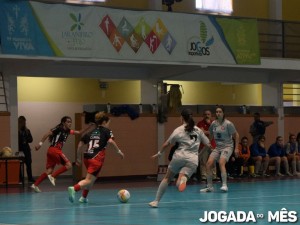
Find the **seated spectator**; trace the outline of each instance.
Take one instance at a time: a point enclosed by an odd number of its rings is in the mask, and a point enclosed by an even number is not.
[[[299,145],[297,141],[296,137],[294,134],[290,134],[289,136],[289,140],[285,146],[285,152],[287,156],[288,161],[292,169],[292,174],[295,175],[299,175],[300,169],[300,161],[299,150]],[[298,173],[297,171],[298,168]]]
[[[236,160],[236,163],[238,167],[239,171],[239,175],[242,176],[243,174],[243,167],[246,166],[250,157],[250,149],[248,143],[248,139],[245,135],[243,138],[242,136],[241,142],[238,146],[239,152],[238,156]]]
[[[265,148],[265,135],[264,137],[263,135],[259,137],[257,142],[253,143],[250,147],[250,153],[251,157],[254,162],[255,166],[255,171],[253,175],[254,177],[258,176],[259,172],[262,171],[262,176],[269,176],[266,172],[267,169],[269,164],[269,157]]]
[[[292,175],[289,171],[289,166],[285,151],[283,143],[283,139],[281,136],[277,136],[276,141],[275,143],[274,143],[269,147],[268,154],[270,158],[269,164],[275,164],[275,168],[276,172],[275,171],[275,176],[283,176],[280,172],[281,165],[283,165],[284,169],[284,171],[288,176],[292,176]]]
[[[238,146],[239,151],[238,155],[232,154],[226,166],[228,173],[229,177],[239,177],[243,175],[243,167],[246,166],[248,161],[250,157],[250,149],[248,145],[248,138],[246,137],[242,137],[241,142]]]

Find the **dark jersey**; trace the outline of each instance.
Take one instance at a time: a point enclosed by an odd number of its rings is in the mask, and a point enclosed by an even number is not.
[[[108,140],[113,137],[112,131],[107,128],[103,127],[104,126],[100,126],[98,127],[89,133],[85,135],[81,138],[81,140],[84,144],[88,144],[88,148],[85,150],[84,154],[84,158],[89,159],[94,158],[98,153],[106,148]]]
[[[51,130],[53,138],[52,136],[52,138],[51,145],[49,146],[57,148],[62,149],[63,146],[67,139],[69,134],[73,134],[74,132],[74,131],[69,129],[67,130],[63,129],[63,127],[59,125],[52,129]]]

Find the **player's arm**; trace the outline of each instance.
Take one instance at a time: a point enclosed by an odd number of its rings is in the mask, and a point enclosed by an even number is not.
[[[273,124],[273,121],[264,121],[264,126],[267,127]]]
[[[151,157],[154,158],[161,156],[164,152],[165,151],[167,151],[165,150],[169,148],[167,147],[169,147],[171,143],[167,140],[168,141],[165,141],[161,147],[161,148],[158,152],[157,154],[156,152],[156,154]]]
[[[201,143],[203,143],[203,144],[211,149],[213,148],[211,144],[211,140],[203,133],[202,135],[201,133]]]
[[[71,129],[70,134],[82,135],[88,133],[92,130],[96,128],[96,124],[94,123],[89,123],[88,126],[78,131],[76,130],[72,130]]]
[[[51,135],[52,135],[52,131],[51,130],[45,134],[41,139],[39,143],[36,145],[35,146],[35,150],[38,151],[41,147],[46,139]]]
[[[119,148],[115,141],[111,138],[108,140],[108,142],[111,146],[112,145],[117,154],[119,154],[123,160],[124,157],[124,154],[123,153]]]

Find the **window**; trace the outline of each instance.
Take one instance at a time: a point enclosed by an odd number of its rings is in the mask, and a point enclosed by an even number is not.
[[[215,13],[226,14],[230,14],[233,12],[232,5],[232,0],[195,0],[196,4],[196,9],[203,11],[213,12]]]
[[[300,106],[300,83],[284,83],[283,86],[283,105],[284,107],[291,106]]]

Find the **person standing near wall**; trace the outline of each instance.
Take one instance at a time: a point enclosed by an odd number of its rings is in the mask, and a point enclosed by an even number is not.
[[[233,123],[225,118],[224,108],[221,106],[216,106],[216,120],[214,120],[209,128],[210,136],[211,140],[213,137],[216,143],[216,147],[211,153],[206,164],[207,178],[207,187],[199,190],[201,192],[213,192],[214,190],[212,180],[212,169],[216,161],[220,162],[219,163],[219,167],[221,172],[222,186],[220,189],[223,193],[228,191],[227,181],[227,177],[226,164],[233,152],[235,145],[235,155],[238,155],[239,149],[238,151],[239,135]]]
[[[18,119],[18,145],[19,147],[18,151],[22,153],[24,155],[27,175],[28,181],[29,183],[35,182],[32,175],[32,162],[31,149],[29,143],[33,143],[33,139],[30,130],[27,128],[26,123],[26,119],[24,116],[20,116]]]
[[[266,127],[267,127],[273,124],[273,121],[262,121],[260,118],[260,113],[256,112],[255,114],[254,112],[254,121],[251,125],[250,127],[250,131],[249,131],[253,138],[253,142],[251,143],[255,143],[257,142],[259,137],[265,135]]]
[[[206,166],[207,161],[210,153],[211,153],[211,149],[201,143],[200,145],[199,152],[199,165],[201,180],[205,180],[207,179]],[[198,127],[203,131],[205,135],[209,138],[209,128],[212,122],[212,114],[210,110],[205,110],[203,114],[203,118],[202,120],[198,122],[197,127]],[[214,166],[213,169],[213,177],[216,178],[216,166]],[[211,144],[214,149],[216,147],[215,142],[213,138],[211,141]]]
[[[72,165],[69,159],[65,155],[62,151],[63,146],[67,139],[70,133],[72,135],[77,134],[81,134],[89,128],[89,127],[81,131],[72,130],[71,127],[72,123],[72,119],[68,116],[64,116],[61,120],[60,124],[59,124],[44,135],[39,143],[34,147],[37,152],[41,147],[46,139],[48,138],[50,143],[50,147],[48,149],[47,154],[46,171],[40,175],[40,176],[31,187],[35,192],[41,192],[38,186],[40,183],[48,177],[52,185],[55,186],[55,180],[57,176],[65,172],[70,169]],[[54,171],[55,165],[62,165],[58,170]]]
[[[157,191],[155,200],[149,203],[149,206],[153,208],[157,208],[160,201],[167,188],[169,183],[172,181],[176,174],[179,174],[176,184],[180,192],[184,191],[186,187],[186,182],[193,174],[196,170],[198,165],[198,152],[200,143],[203,142],[207,146],[212,147],[209,140],[201,129],[196,126],[192,116],[192,111],[188,109],[183,109],[181,113],[181,117],[182,125],[176,128],[170,136],[164,143],[161,147],[157,154],[153,155],[152,158],[156,158],[161,156],[161,155],[170,145],[174,145],[176,143],[180,143],[174,154],[168,167],[167,172],[165,176],[162,180],[159,186]]]

